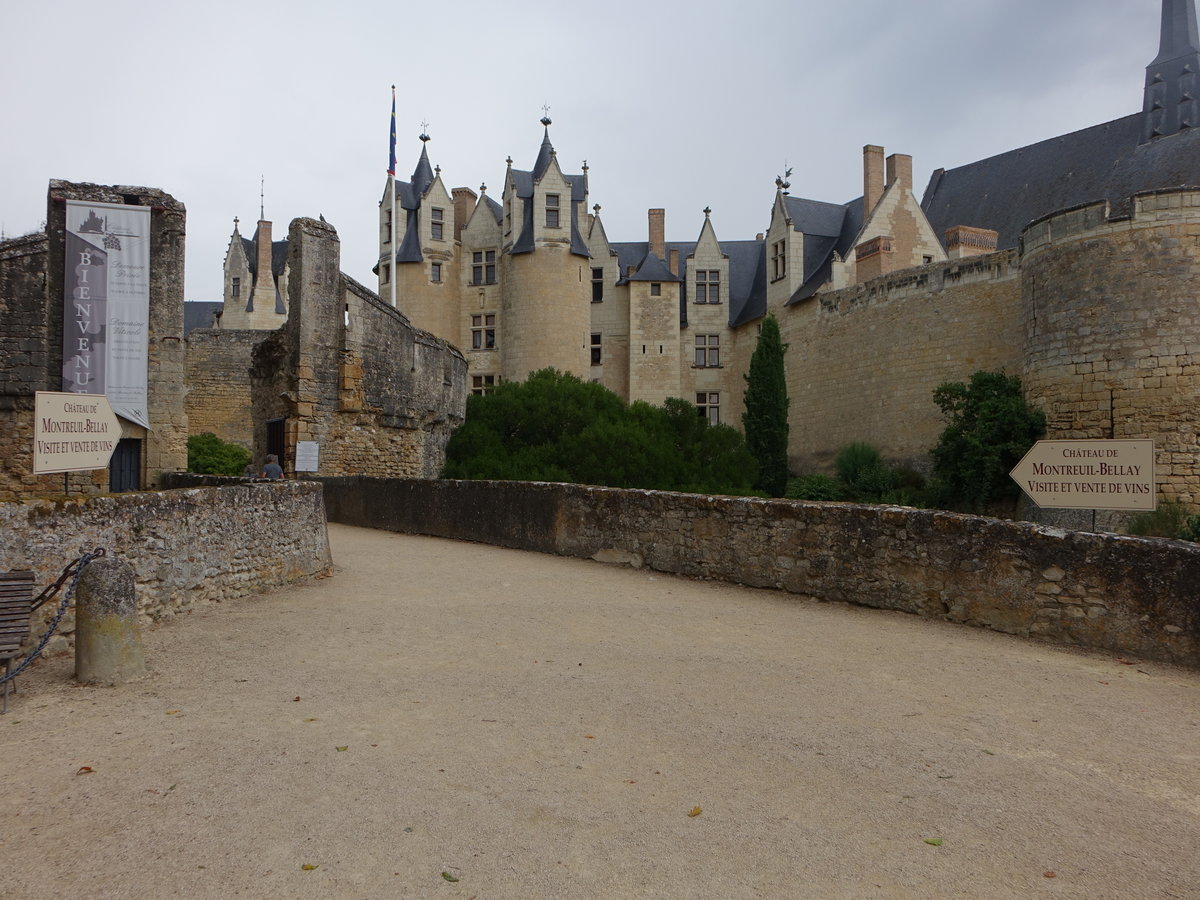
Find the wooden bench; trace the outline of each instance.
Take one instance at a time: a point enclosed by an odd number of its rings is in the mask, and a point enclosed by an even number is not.
[[[31,570],[0,573],[0,660],[4,660],[6,677],[11,670],[13,660],[21,655],[21,645],[30,633],[30,619],[33,609],[33,599],[34,574]],[[3,705],[0,712],[6,713],[10,682],[5,681],[3,688]]]

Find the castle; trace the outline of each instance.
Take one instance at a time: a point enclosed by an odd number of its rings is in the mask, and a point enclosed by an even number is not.
[[[721,240],[707,208],[695,242],[666,242],[664,210],[650,209],[645,241],[610,242],[597,204],[589,206],[588,167],[569,174],[560,165],[547,118],[534,164],[526,171],[508,160],[499,202],[481,188],[448,187],[429,159],[426,136],[410,179],[389,177],[379,204],[378,293],[420,327],[461,348],[475,394],[548,365],[602,383],[629,401],[685,397],[710,421],[740,424],[744,379],[762,317],[775,314],[783,332],[791,410],[791,464],[795,471],[825,468],[841,445],[869,440],[894,459],[921,464],[943,426],[930,394],[941,382],[963,380],[980,368],[1020,374],[1030,399],[1048,414],[1051,438],[1153,438],[1158,446],[1158,481],[1162,496],[1200,504],[1200,316],[1197,312],[1200,231],[1199,38],[1193,0],[1163,0],[1160,53],[1146,68],[1142,112],[932,175],[918,203],[911,158],[871,145],[863,149],[863,195],[844,204],[793,197],[779,178],[767,231],[747,240]],[[270,222],[261,221],[252,242],[234,232],[226,262],[224,316],[247,327],[275,327],[288,316],[275,287],[288,276],[270,239]]]

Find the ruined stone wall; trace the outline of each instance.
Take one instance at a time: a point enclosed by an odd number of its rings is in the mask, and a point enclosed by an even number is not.
[[[780,318],[790,403],[790,466],[797,472],[829,469],[839,448],[860,440],[879,446],[886,458],[923,466],[945,423],[931,397],[942,382],[966,380],[976,370],[1004,370],[1016,375],[1023,369],[1019,271],[1014,251],[910,269],[817,297],[782,311]]]
[[[285,448],[281,462],[287,472],[294,472],[297,441],[316,441],[320,447],[320,474],[368,474],[433,478],[441,469],[450,432],[463,420],[467,390],[466,361],[451,345],[413,327],[399,310],[339,272],[340,246],[335,230],[325,222],[297,218],[289,230],[290,308],[288,323],[253,348],[251,386],[256,449],[267,452],[266,422],[275,418],[285,418]]]
[[[321,490],[315,484],[295,482],[259,482],[227,487],[145,492],[57,502],[40,500],[0,504],[0,571],[34,569],[37,589],[55,581],[64,566],[85,551],[99,546],[131,565],[136,573],[137,608],[145,621],[161,620],[209,603],[221,602],[302,581],[328,571],[331,563]],[[69,612],[49,647],[52,652],[70,647],[74,628],[73,612]],[[49,604],[34,615],[33,638],[39,638],[55,611]]]
[[[1165,191],[1135,197],[1132,216],[1111,219],[1103,202],[1049,216],[1031,225],[1023,235],[1024,386],[1032,402],[1047,411],[1049,438],[1154,439],[1157,448],[1156,475],[1161,497],[1200,506],[1200,192]]]
[[[896,610],[1056,642],[1200,666],[1200,544],[1065,531],[1037,525],[927,510],[722,497],[541,483],[354,479],[329,479],[324,484],[330,521],[650,567],[660,571],[776,589],[820,599]]]
[[[183,346],[183,310],[185,206],[161,190],[130,186],[105,186],[53,180],[48,188],[47,233],[19,238],[0,245],[0,445],[0,498],[56,493],[98,493],[108,488],[108,471],[32,476],[32,449],[34,392],[62,390],[62,344],[66,200],[79,200],[151,207],[150,319],[148,333],[148,384],[147,411],[152,427],[151,431],[122,420],[122,437],[142,440],[142,484],[154,485],[163,474],[186,468],[187,421],[184,400],[185,358]]]
[[[250,370],[253,348],[266,337],[262,330],[195,329],[186,337],[187,367],[187,387],[186,407],[191,434],[213,433],[223,440],[254,450],[254,422],[251,398]]]

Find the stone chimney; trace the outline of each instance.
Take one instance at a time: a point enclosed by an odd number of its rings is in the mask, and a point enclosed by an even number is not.
[[[671,249],[669,256],[669,269],[672,274],[678,276],[679,274],[679,249]]]
[[[864,219],[869,217],[875,206],[882,197],[884,186],[884,148],[876,145],[866,145],[863,149],[864,189]]]
[[[913,173],[912,155],[894,154],[887,158],[887,179],[886,183],[889,187],[898,181],[903,188],[911,192],[913,185],[912,177]]]
[[[456,241],[460,240],[460,236],[468,221],[479,196],[471,189],[466,187],[456,187],[452,191],[454,214],[454,237]]]
[[[272,284],[272,222],[260,219],[257,224],[256,241],[257,246],[256,269],[257,284]]]
[[[649,237],[649,251],[665,261],[665,208],[648,209]]]

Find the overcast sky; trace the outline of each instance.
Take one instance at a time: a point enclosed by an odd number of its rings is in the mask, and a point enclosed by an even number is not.
[[[187,206],[186,300],[220,300],[224,256],[235,215],[250,238],[259,212],[260,177],[265,177],[265,210],[279,238],[293,217],[323,215],[340,232],[343,271],[373,288],[377,251],[377,205],[385,188],[391,83],[397,84],[398,174],[407,180],[419,156],[421,123],[428,120],[429,154],[448,187],[486,185],[498,199],[509,154],[517,168],[531,169],[542,139],[542,105],[550,105],[551,138],[568,175],[590,165],[590,204],[599,203],[610,240],[645,240],[647,208],[666,207],[667,240],[695,240],[708,205],[720,239],[751,239],[768,224],[775,179],[789,164],[793,195],[840,203],[862,194],[861,147],[871,142],[913,156],[918,198],[934,168],[952,167],[1140,110],[1144,69],[1158,51],[1160,0],[676,0],[576,5],[507,0],[384,4],[375,0],[175,3],[44,1],[6,5],[0,23],[0,228],[10,238],[42,227],[48,179],[162,187]]]

